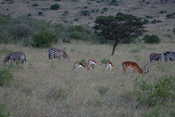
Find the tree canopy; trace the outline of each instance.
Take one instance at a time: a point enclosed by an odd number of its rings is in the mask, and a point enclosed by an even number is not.
[[[144,32],[144,28],[143,23],[144,25],[144,21],[143,19],[132,15],[120,13],[117,13],[116,16],[101,16],[97,17],[95,21],[95,25],[94,27],[95,31],[98,35],[103,37],[107,40],[115,40],[113,47],[112,54],[113,55],[115,51],[115,49],[119,42],[120,43],[130,43],[132,38],[140,36]]]

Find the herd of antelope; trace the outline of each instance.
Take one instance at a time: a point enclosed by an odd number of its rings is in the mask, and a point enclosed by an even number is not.
[[[163,62],[171,61],[175,61],[175,52],[171,51],[166,51],[168,52],[158,53],[151,53],[149,57],[149,63],[147,63],[142,69],[136,62],[130,61],[126,61],[122,62],[122,68],[125,73],[127,70],[131,70],[135,72],[137,72],[141,74],[146,73],[149,71],[147,65],[155,61],[165,61]],[[22,64],[27,62],[27,58],[24,52],[22,52],[16,51],[18,52],[13,52],[5,56],[4,61],[2,61],[6,64],[7,63],[13,64],[11,63],[22,63]],[[72,71],[76,71],[80,69],[87,69],[85,70],[89,71],[94,69],[96,65],[100,65],[100,64],[100,62],[98,62],[94,59],[88,59],[90,60],[78,61],[74,62]],[[48,50],[48,56],[49,60],[58,59],[66,59],[70,61],[70,59],[68,55],[65,51],[64,49],[50,48]],[[105,71],[107,70],[112,71],[114,67],[113,63],[109,60],[104,63],[101,63],[101,64],[105,64]]]

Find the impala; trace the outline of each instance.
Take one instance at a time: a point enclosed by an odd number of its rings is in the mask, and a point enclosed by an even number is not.
[[[144,72],[143,70],[136,62],[130,61],[125,61],[122,63],[123,71],[126,72],[126,69],[131,69],[133,71],[140,73],[141,74],[149,72],[148,71],[146,68],[147,64],[148,65],[147,63],[144,67]]]

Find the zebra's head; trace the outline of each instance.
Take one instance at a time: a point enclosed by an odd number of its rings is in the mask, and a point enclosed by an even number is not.
[[[10,54],[9,54],[4,58],[3,62],[5,65],[8,61],[9,63],[10,58]]]

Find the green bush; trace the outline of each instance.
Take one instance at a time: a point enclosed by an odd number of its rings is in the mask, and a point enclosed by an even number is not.
[[[74,26],[70,26],[68,29],[68,34],[69,38],[77,40],[85,40],[83,41],[93,40],[95,36],[94,33],[87,28],[80,25],[76,25]]]
[[[111,0],[109,4],[112,5],[119,5],[120,0]]]
[[[0,30],[0,43],[16,43],[21,44],[27,46],[31,46],[32,39],[32,35],[37,32],[39,32],[44,29],[50,29],[50,25],[44,21],[40,20],[33,19],[26,17],[9,18],[9,17],[2,18],[2,21],[0,16],[0,29],[2,29],[4,30]]]
[[[0,117],[10,117],[9,111],[8,113],[6,110],[6,108],[4,104],[0,104]]]
[[[167,14],[166,17],[169,18],[175,18],[175,12],[169,14]]]
[[[44,30],[44,31],[39,32],[34,35],[33,37],[33,41],[32,46],[35,47],[50,47],[53,42],[56,42],[56,37],[55,33],[52,33],[54,32]]]
[[[14,24],[11,28],[10,30],[9,28],[9,32],[13,35],[14,39],[18,39],[21,38],[19,39],[23,38],[28,37],[32,34],[32,30],[30,26],[25,24],[20,23],[18,24]]]
[[[158,36],[154,35],[146,35],[143,37],[143,41],[146,43],[154,44],[155,43],[160,43],[160,38]]]
[[[90,11],[88,10],[83,10],[79,13],[83,16],[90,16]]]
[[[140,77],[138,81],[137,79],[136,88],[137,86],[136,90],[137,100],[138,101],[140,105],[141,104],[149,106],[156,106],[154,105],[164,104],[175,99],[175,77],[161,77],[159,80],[154,82],[150,83],[147,81],[141,78]]]
[[[172,29],[174,30],[172,30],[175,35],[175,28]]]
[[[0,86],[8,85],[12,79],[12,75],[10,71],[7,69],[5,69],[1,68],[0,71]]]
[[[97,90],[100,95],[103,96],[109,91],[109,88],[104,86],[100,86],[96,88],[98,89]]]
[[[174,111],[175,106],[173,105],[159,106],[159,105],[155,107],[144,113],[143,117],[175,117],[175,109]]]
[[[105,58],[100,61],[102,62],[100,63],[105,64],[111,60]]]
[[[56,3],[56,4],[51,5],[50,8],[52,10],[58,10],[60,7],[60,5]]]
[[[7,24],[10,20],[10,18],[6,16],[0,16],[0,24]]]
[[[35,7],[39,6],[39,4],[35,3],[31,5]]]

